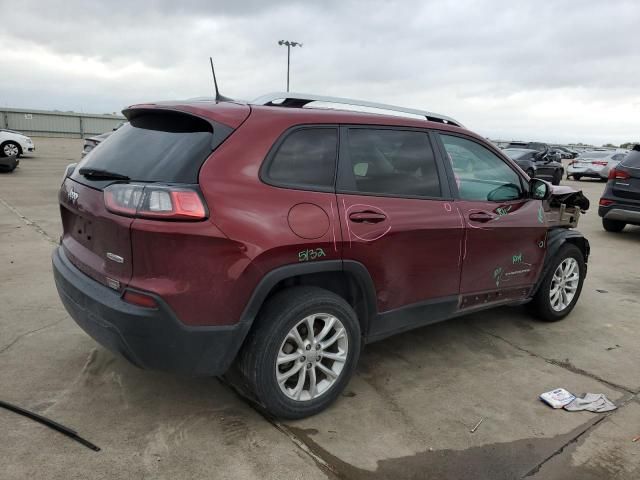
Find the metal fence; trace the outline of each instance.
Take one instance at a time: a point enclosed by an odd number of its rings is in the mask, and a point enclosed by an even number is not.
[[[83,138],[112,130],[126,119],[123,116],[115,115],[86,114],[82,113],[5,108],[0,110],[0,128],[15,130],[30,136],[60,137],[75,138]]]

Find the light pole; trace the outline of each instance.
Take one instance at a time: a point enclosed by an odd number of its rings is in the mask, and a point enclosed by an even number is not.
[[[291,47],[295,47],[298,46],[302,48],[303,44],[298,42],[285,40],[281,40],[277,43],[282,46],[283,45],[287,46],[287,92],[289,92],[290,80],[290,53]]]

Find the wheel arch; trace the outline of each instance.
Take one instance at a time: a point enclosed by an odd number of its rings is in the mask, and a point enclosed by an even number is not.
[[[3,141],[0,145],[0,149],[2,149],[6,143],[11,143],[15,144],[18,148],[19,155],[23,155],[23,151],[22,147],[19,142],[10,139]]]
[[[363,264],[354,261],[328,260],[317,262],[286,265],[275,269],[266,274],[255,288],[241,317],[240,322],[246,325],[248,332],[264,303],[276,293],[284,289],[302,285],[317,286],[333,292],[345,299],[356,312],[363,336],[367,335],[370,319],[377,314],[375,288],[369,272]]]
[[[531,293],[531,296],[535,295],[548,271],[552,261],[562,246],[568,243],[576,246],[582,252],[585,264],[587,264],[590,253],[590,246],[589,242],[582,233],[576,230],[572,230],[563,228],[557,228],[549,231],[546,241],[546,253],[542,270],[536,283]]]

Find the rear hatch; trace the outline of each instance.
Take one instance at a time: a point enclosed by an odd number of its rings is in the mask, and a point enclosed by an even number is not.
[[[608,163],[608,158],[607,160],[608,153],[604,152],[590,152],[576,158],[572,163],[575,168],[590,169],[598,171],[605,167]]]
[[[640,151],[635,150],[628,154],[622,162],[615,167],[615,178],[612,183],[612,190],[614,195],[627,200],[640,201]]]
[[[70,261],[84,273],[99,282],[119,291],[128,285],[133,273],[133,265],[130,228],[137,214],[133,197],[127,200],[135,207],[129,212],[114,213],[106,208],[104,190],[116,184],[143,185],[179,185],[197,189],[199,169],[211,153],[233,132],[233,128],[213,120],[174,110],[147,108],[129,109],[124,112],[129,122],[117,130],[88,154],[64,181],[59,196],[63,230],[61,243]]]

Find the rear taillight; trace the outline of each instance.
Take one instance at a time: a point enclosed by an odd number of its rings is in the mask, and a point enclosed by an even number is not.
[[[126,216],[163,220],[181,220],[194,221],[207,219],[207,211],[204,203],[198,191],[192,187],[130,184],[114,184],[104,189],[104,200],[107,210],[115,214]]]
[[[616,169],[614,168],[609,171],[608,178],[610,180],[626,180],[630,178],[630,174],[625,171]]]
[[[608,206],[614,203],[614,201],[609,199],[601,198],[599,201],[599,205],[602,206]]]

